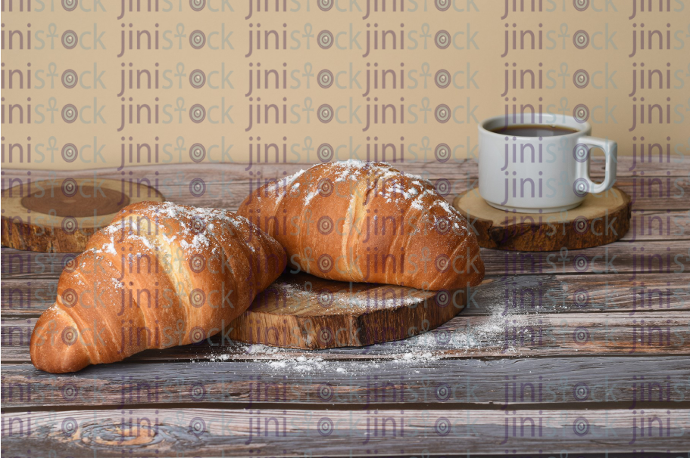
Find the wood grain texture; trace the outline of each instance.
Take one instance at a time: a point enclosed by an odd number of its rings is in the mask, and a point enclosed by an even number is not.
[[[630,226],[630,229],[621,240],[625,241],[634,242],[661,240],[686,240],[690,239],[690,211],[654,210],[633,210]]]
[[[651,273],[636,281],[630,281],[630,274],[609,274],[605,276],[549,274],[506,277],[496,276],[486,278],[480,286],[470,291],[470,299],[462,312],[462,316],[484,316],[492,314],[497,301],[507,302],[511,314],[536,314],[620,312],[631,314],[654,310],[690,310],[690,272],[672,275]],[[53,279],[3,279],[0,303],[3,317],[36,317],[52,304],[56,294],[57,280]],[[506,290],[509,294],[506,300]]]
[[[210,457],[225,456],[392,456],[427,456],[431,451],[435,454],[495,454],[497,450],[509,449],[512,456],[557,456],[565,450],[575,450],[584,454],[624,452],[629,454],[633,446],[646,451],[685,451],[687,447],[687,432],[690,422],[686,411],[678,409],[646,409],[644,414],[628,409],[614,409],[603,411],[587,411],[571,409],[534,411],[517,409],[513,411],[452,409],[432,410],[382,409],[376,411],[348,410],[315,411],[306,409],[286,409],[135,408],[124,410],[75,410],[60,412],[9,413],[3,431],[3,451],[9,456],[26,456],[27,445],[31,446],[32,456],[48,455],[49,450],[60,456],[91,458],[95,456],[122,457],[123,451],[136,450],[137,456],[179,456],[182,450],[186,456]],[[639,421],[656,418],[652,432],[642,436]],[[27,441],[26,428],[31,421],[31,438]]]
[[[255,189],[255,184],[250,184],[249,180],[240,180],[223,183],[219,182],[207,183],[204,195],[196,196],[190,193],[189,187],[193,180],[199,176],[191,173],[181,173],[180,179],[161,185],[158,189],[170,200],[180,204],[229,209],[235,211],[247,195]],[[664,181],[662,190],[657,185],[650,190],[646,188],[643,196],[633,180],[629,178],[619,177],[615,185],[631,197],[634,210],[657,210],[686,211],[690,209],[690,179],[686,177],[665,177],[659,179]],[[447,187],[443,195],[449,202],[458,194],[476,188],[478,183],[476,177],[468,178],[439,178],[430,180],[437,186],[442,183]],[[653,177],[646,177],[645,180],[653,180]],[[274,179],[284,178],[282,174]],[[670,180],[668,187],[665,181]]]
[[[163,167],[156,165],[131,166],[124,169],[135,179],[158,172],[159,182],[173,179],[183,173],[202,177],[206,184],[219,181],[225,182],[249,178],[249,172],[260,171],[264,178],[275,178],[283,176],[283,172],[290,174],[315,164],[309,160],[304,163],[287,163],[275,164],[257,163],[251,164],[231,163],[213,164],[207,163],[191,164],[167,164]],[[676,156],[667,160],[641,163],[628,156],[619,156],[617,160],[617,176],[621,178],[639,176],[641,171],[645,172],[644,176],[655,177],[664,177],[669,176],[678,177],[687,176],[690,172],[690,156]],[[454,160],[443,163],[436,162],[426,157],[415,160],[395,163],[395,167],[406,173],[414,173],[430,178],[456,178],[469,176],[477,178],[478,163],[472,159]],[[77,178],[97,177],[118,179],[122,177],[122,170],[113,167],[88,170],[60,171],[48,170],[31,170],[31,180],[64,178],[68,177]],[[2,190],[16,185],[10,180],[27,179],[27,170],[22,169],[4,168],[6,181],[2,185]],[[605,161],[602,157],[592,157],[590,167],[590,174],[594,177],[604,177]]]
[[[610,274],[631,273],[630,280],[634,281],[637,276],[659,273],[690,273],[690,253],[687,241],[679,240],[670,241],[646,241],[642,244],[618,241],[608,245],[580,250],[565,250],[557,252],[523,252],[482,249],[481,256],[484,262],[487,275],[502,276],[545,274]],[[0,265],[2,273],[16,279],[48,279],[60,274],[65,264],[76,256],[71,253],[40,253],[19,251],[3,247]],[[426,269],[433,268],[431,261],[427,263]],[[288,268],[295,269],[295,266],[288,263]]]
[[[449,320],[464,308],[467,296],[466,290],[448,291],[424,291],[402,286],[342,282],[326,280],[303,273],[293,275],[286,273],[267,289],[258,295],[250,307],[230,324],[230,338],[241,342],[302,349],[321,349],[339,347],[358,347],[407,338],[435,328]]]
[[[633,316],[621,313],[578,314],[528,315],[520,317],[507,313],[503,305],[498,303],[492,317],[459,315],[442,325],[423,334],[403,340],[370,345],[363,350],[356,347],[333,348],[315,353],[299,349],[283,349],[279,353],[272,347],[247,345],[231,340],[228,330],[194,344],[160,350],[147,350],[130,357],[125,361],[172,361],[185,358],[201,361],[253,360],[262,359],[310,357],[337,360],[357,359],[362,360],[380,360],[409,359],[424,355],[428,358],[482,358],[499,356],[503,358],[581,356],[687,355],[690,341],[688,314],[682,311],[652,311]],[[23,319],[5,318],[2,324],[2,359],[8,362],[29,362],[27,347],[36,319]]]
[[[169,200],[182,204],[236,210],[245,197],[257,188],[256,173],[260,172],[263,180],[260,185],[306,168],[313,164],[290,163],[286,164],[256,165],[250,167],[240,164],[221,164],[217,165],[201,164],[193,166],[177,164],[171,164],[164,167],[140,166],[128,169],[128,178],[125,183],[129,195],[135,195],[143,190],[142,186],[149,182]],[[644,169],[634,168],[630,157],[619,158],[617,186],[630,196],[635,210],[690,210],[690,158],[674,158],[669,162],[645,164]],[[437,185],[443,184],[443,196],[450,200],[458,194],[477,187],[477,163],[471,159],[455,163],[411,162],[394,164],[401,171],[423,176]],[[122,179],[122,171],[114,168],[106,168],[97,170],[60,172],[33,170],[31,180],[47,179],[60,180],[67,178],[108,178],[118,180]],[[5,171],[2,190],[27,181],[26,170],[10,170]],[[591,166],[591,175],[595,178],[603,177],[603,160],[594,159]],[[190,184],[195,180],[202,180],[205,186],[204,193],[191,193]],[[645,171],[644,178],[640,174],[640,169]]]
[[[487,274],[508,276],[532,274],[609,274],[630,273],[630,281],[642,281],[642,276],[655,273],[678,274],[690,272],[690,248],[686,241],[675,241],[649,242],[632,245],[628,242],[616,242],[603,246],[579,250],[569,250],[565,248],[556,252],[533,252],[501,251],[489,249],[482,249],[481,255],[487,267]]]
[[[497,209],[491,206],[481,197],[476,189],[459,194],[453,201],[453,206],[468,220],[476,235],[480,247],[507,250],[530,251],[557,251],[564,247],[568,249],[581,249],[608,244],[622,238],[630,229],[631,209],[631,201],[628,195],[615,187],[598,195],[588,194],[582,204],[574,209],[558,213],[513,213]]]
[[[583,357],[512,360],[510,366],[501,360],[429,360],[364,362],[360,361],[320,361],[308,370],[309,364],[289,361],[284,364],[248,361],[226,362],[185,362],[148,364],[124,363],[88,368],[72,376],[57,376],[41,372],[27,364],[3,364],[3,408],[23,407],[27,409],[91,406],[122,408],[129,405],[167,405],[266,408],[279,403],[298,404],[315,408],[326,402],[333,405],[358,407],[402,405],[406,403],[421,403],[438,408],[465,406],[490,407],[502,409],[518,406],[543,409],[556,408],[591,408],[603,403],[609,408],[649,408],[660,402],[671,408],[688,405],[687,357],[672,357],[641,356],[636,358],[618,357]],[[649,364],[655,365],[656,374],[649,374]]]
[[[99,229],[108,225],[120,210],[129,204],[147,200],[161,202],[165,199],[159,192],[149,186],[143,185],[136,195],[128,195],[122,182],[108,179],[96,178],[62,179],[27,182],[2,191],[2,245],[20,250],[29,250],[39,252],[80,252],[84,250],[90,236]]]

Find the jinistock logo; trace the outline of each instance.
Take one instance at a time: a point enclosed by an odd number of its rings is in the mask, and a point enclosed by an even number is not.
[[[318,5],[319,10],[324,13],[331,12],[331,14],[363,12],[362,20],[366,20],[374,13],[385,13],[399,17],[403,13],[409,13],[420,12],[421,7],[417,2],[409,0],[392,0],[388,3],[369,0],[365,0],[365,5],[361,7],[359,2],[339,2],[335,0],[319,0]],[[288,10],[286,3],[266,3],[261,0],[249,0],[248,14],[244,19],[251,19],[253,14],[263,13],[262,16],[268,13],[294,13],[303,12],[303,7],[307,12],[311,9],[309,3],[298,0],[294,0]],[[475,0],[439,0],[435,2],[436,12],[448,12],[452,5],[453,11],[467,13],[480,11]],[[425,4],[423,11],[428,11]]]
[[[235,11],[232,6],[230,0],[191,0],[188,2],[180,2],[176,5],[169,1],[161,2],[130,2],[126,0],[121,0],[119,16],[115,19],[119,20],[126,16],[129,18],[133,16],[127,13],[134,13],[134,17],[139,13],[172,13],[176,12],[193,13],[199,13],[205,11],[212,13],[229,13]],[[104,12],[106,10],[99,4]],[[69,0],[74,2],[76,0]]]
[[[500,57],[504,58],[510,53],[517,53],[523,51],[538,51],[560,49],[566,49],[583,50],[591,46],[592,50],[603,51],[618,48],[614,40],[616,33],[609,30],[611,28],[607,22],[602,29],[593,31],[579,30],[569,33],[569,27],[567,23],[560,24],[559,28],[545,28],[543,23],[539,23],[537,28],[520,28],[517,23],[505,23],[504,42],[504,49]]]
[[[543,15],[543,13],[574,12],[617,12],[618,10],[615,5],[611,0],[572,0],[572,4],[568,1],[564,1],[560,3],[552,0],[524,1],[526,0],[505,0],[504,12],[500,19],[503,20],[509,16],[514,17],[515,13],[535,15]],[[643,3],[645,0],[638,0]]]

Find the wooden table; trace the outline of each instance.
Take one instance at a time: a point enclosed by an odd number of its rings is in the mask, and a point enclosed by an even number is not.
[[[464,311],[442,327],[416,338],[368,347],[311,352],[244,345],[216,336],[214,343],[143,352],[122,363],[88,368],[76,374],[56,376],[36,371],[29,361],[28,343],[35,320],[53,300],[65,256],[2,249],[2,456],[97,457],[356,455],[360,456],[482,454],[555,457],[662,452],[675,458],[690,448],[690,160],[672,157],[671,162],[638,164],[634,171],[630,157],[618,160],[618,186],[633,197],[633,227],[622,241],[593,249],[547,253],[528,253],[481,250],[488,274]],[[141,167],[119,171],[114,169],[69,173],[69,177],[150,178],[170,201],[235,209],[249,190],[249,177],[271,178],[307,166],[298,164],[253,166],[219,165]],[[401,170],[451,182],[450,201],[457,193],[477,185],[476,163],[414,163],[398,164]],[[27,178],[26,171],[4,170],[3,189]],[[207,191],[197,198],[190,193],[190,181],[203,178]],[[61,178],[68,175],[33,171],[30,179]],[[602,176],[602,162],[593,163],[593,173]]]

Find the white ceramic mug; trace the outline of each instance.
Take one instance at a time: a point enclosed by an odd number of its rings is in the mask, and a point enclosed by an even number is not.
[[[591,125],[586,122],[581,122],[570,116],[547,114],[536,114],[533,122],[514,122],[512,116],[500,116],[487,119],[479,124],[479,193],[491,205],[499,209],[527,213],[546,213],[564,211],[578,206],[588,193],[599,193],[610,189],[616,181],[617,143],[613,141],[591,137]],[[492,132],[510,126],[529,126],[534,125],[559,128],[573,131],[564,135],[538,137],[514,136]],[[606,160],[605,177],[602,183],[594,183],[589,176],[590,152],[591,147],[599,147],[604,151]],[[531,115],[524,118],[531,120]]]

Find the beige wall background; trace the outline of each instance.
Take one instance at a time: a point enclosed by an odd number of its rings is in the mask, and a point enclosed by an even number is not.
[[[382,159],[381,144],[395,144],[396,160],[430,162],[449,158],[434,156],[436,144],[449,144],[454,162],[477,154],[477,121],[527,106],[549,113],[572,115],[575,109],[593,125],[593,135],[617,140],[620,154],[629,155],[642,145],[658,143],[670,160],[690,152],[690,7],[687,0],[440,0],[128,0],[2,0],[2,167],[61,170],[194,162],[244,163],[256,160],[257,143],[264,163],[266,143],[279,146],[278,162],[311,162],[348,159]],[[441,123],[436,115],[445,103],[452,115]],[[275,70],[279,76],[276,90],[273,72],[267,89],[266,71]],[[272,108],[268,119],[264,117],[267,104],[278,107],[279,122]],[[393,147],[387,147],[385,160],[392,161]],[[152,75],[151,88],[142,70]],[[388,108],[383,122],[382,105],[394,105]],[[268,162],[277,162],[273,148]],[[190,39],[203,43],[196,50]],[[441,75],[451,78],[447,88]],[[384,87],[381,73],[388,70]],[[534,88],[528,75],[535,74]],[[513,69],[518,79],[513,88]]]

